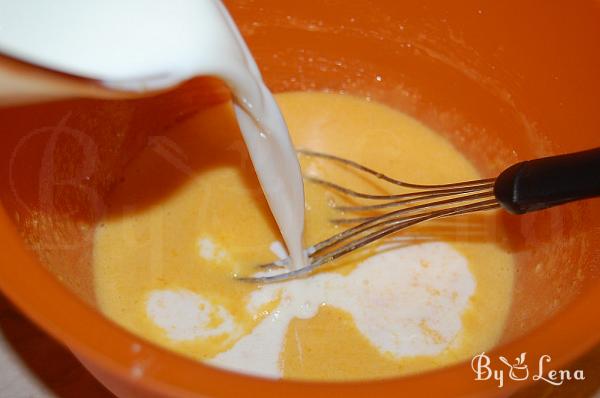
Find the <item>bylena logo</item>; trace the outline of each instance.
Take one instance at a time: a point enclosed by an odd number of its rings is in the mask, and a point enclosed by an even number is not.
[[[522,353],[511,362],[505,356],[499,356],[497,362],[493,364],[490,357],[484,352],[474,356],[471,362],[471,366],[475,374],[475,380],[479,381],[486,380],[495,380],[499,389],[504,386],[506,378],[516,381],[522,381],[530,379],[534,381],[543,381],[556,386],[561,385],[566,381],[575,380],[584,380],[585,376],[583,370],[579,369],[573,370],[547,370],[551,359],[550,355],[545,354],[540,357],[536,363],[537,368],[533,367],[530,368],[526,361],[526,352]]]

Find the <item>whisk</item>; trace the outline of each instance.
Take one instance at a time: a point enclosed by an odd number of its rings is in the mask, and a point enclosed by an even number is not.
[[[385,237],[420,223],[435,219],[501,208],[513,214],[522,214],[582,199],[600,196],[600,148],[580,152],[548,157],[517,163],[503,171],[498,177],[445,184],[427,185],[410,183],[393,178],[353,161],[329,154],[306,150],[298,151],[303,156],[325,159],[373,176],[390,184],[413,190],[407,193],[384,195],[370,194],[356,191],[316,177],[306,176],[306,180],[319,184],[347,196],[375,202],[374,204],[336,207],[346,213],[380,210],[389,210],[384,213],[366,217],[339,218],[330,221],[337,224],[354,225],[347,229],[307,248],[308,264],[299,269],[273,274],[237,278],[246,281],[261,283],[277,282],[310,274],[320,267]],[[286,258],[274,262],[256,266],[257,271],[268,271],[276,268],[287,269],[290,259]]]

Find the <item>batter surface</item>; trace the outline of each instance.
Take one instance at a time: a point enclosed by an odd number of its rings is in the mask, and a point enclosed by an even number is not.
[[[271,377],[341,380],[382,378],[418,372],[463,360],[494,346],[501,334],[511,301],[514,259],[500,244],[502,232],[494,212],[439,220],[409,230],[345,258],[309,278],[263,287],[234,280],[233,274],[251,275],[255,264],[273,261],[282,250],[280,235],[263,196],[229,104],[223,104],[201,112],[156,138],[130,165],[109,199],[109,214],[97,231],[94,252],[95,287],[99,307],[106,315],[133,332],[184,355],[224,367]],[[388,107],[349,96],[320,93],[288,93],[276,95],[296,147],[328,152],[351,159],[395,177],[418,183],[443,183],[481,178],[473,167],[450,143],[415,120]],[[321,186],[306,182],[306,245],[312,244],[341,230],[327,220],[343,215],[331,205],[353,203]],[[301,159],[303,171],[361,191],[377,193],[399,193],[400,189],[366,178],[322,160]]]

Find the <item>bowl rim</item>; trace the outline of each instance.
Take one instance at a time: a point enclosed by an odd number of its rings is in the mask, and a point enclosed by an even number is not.
[[[503,388],[499,389],[494,381],[475,381],[471,364],[467,361],[421,373],[391,379],[345,382],[316,382],[266,379],[215,368],[161,348],[127,331],[101,314],[73,293],[42,265],[24,242],[4,207],[0,205],[0,290],[22,311],[40,327],[80,356],[114,377],[122,379],[128,378],[152,390],[169,395],[177,393],[183,396],[205,395],[217,397],[232,396],[240,392],[260,394],[264,398],[279,397],[283,394],[289,397],[326,396],[333,394],[344,394],[348,397],[371,395],[380,396],[401,391],[421,394],[443,391],[445,396],[476,396],[486,393],[505,394],[529,383],[506,380]],[[547,365],[547,370],[566,364],[600,342],[600,317],[590,316],[589,309],[596,308],[600,302],[600,280],[587,287],[567,305],[551,317],[523,335],[507,343],[494,348],[487,354],[494,358],[500,355],[515,357],[524,350],[535,358],[550,353],[553,362]],[[143,374],[137,378],[132,376],[132,369],[144,363]],[[20,269],[19,273],[10,270],[16,263]],[[551,345],[552,353],[543,352]]]

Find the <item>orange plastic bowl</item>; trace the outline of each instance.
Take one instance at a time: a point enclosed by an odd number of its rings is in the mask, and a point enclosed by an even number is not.
[[[410,114],[447,136],[476,163],[484,175],[494,175],[513,161],[600,146],[600,8],[597,2],[473,1],[310,1],[241,0],[226,2],[262,68],[267,84],[275,91],[298,90],[330,90],[371,97]],[[506,394],[525,384],[509,381],[502,390],[493,382],[475,381],[469,362],[404,378],[360,383],[308,383],[266,380],[215,369],[173,354],[135,337],[103,317],[94,307],[90,260],[93,229],[102,213],[104,197],[121,174],[124,166],[152,137],[201,108],[227,98],[223,86],[211,79],[196,79],[171,92],[147,99],[124,101],[73,100],[0,110],[0,259],[0,286],[5,294],[44,329],[68,346],[104,384],[120,396],[302,397],[333,396],[351,397],[413,395],[476,396]],[[521,217],[502,215],[500,220],[509,230],[518,266],[513,306],[502,342],[489,356],[505,355],[512,358],[525,351],[531,359],[548,353],[553,359],[549,367],[560,367],[598,342],[600,335],[600,207],[595,199]]]

